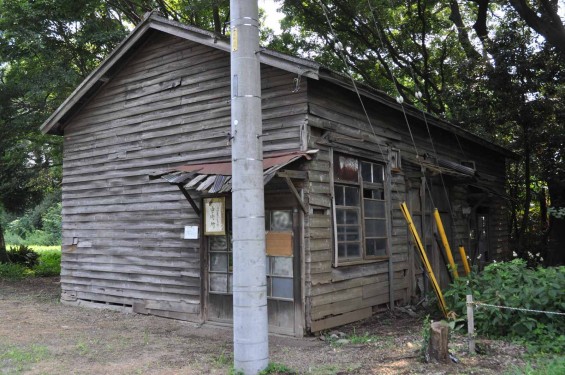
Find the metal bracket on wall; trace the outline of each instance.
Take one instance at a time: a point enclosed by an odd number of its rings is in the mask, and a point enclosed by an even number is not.
[[[276,176],[283,178],[299,204],[304,213],[308,213],[306,207],[301,197],[293,183],[291,178],[300,179],[306,179],[305,172],[301,171],[293,171],[287,170],[289,171],[279,171]]]
[[[185,189],[183,185],[179,184],[175,185],[177,186],[188,201],[198,216],[199,217],[201,217],[201,211],[199,207],[197,206],[195,202],[189,194],[187,190]]]

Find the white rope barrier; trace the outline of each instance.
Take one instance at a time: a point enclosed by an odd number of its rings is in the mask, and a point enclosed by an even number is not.
[[[482,306],[495,308],[512,310],[519,311],[536,313],[540,313],[556,315],[564,316],[565,314],[565,313],[561,312],[547,311],[532,309],[513,307],[506,306],[500,305],[488,304],[480,302],[471,302],[471,304],[478,307]]]
[[[548,314],[561,316],[565,315],[563,312],[547,311],[533,309],[514,307],[476,302],[473,301],[473,296],[469,294],[466,297],[467,312],[468,334],[468,341],[469,353],[475,353],[475,344],[474,321],[474,307],[486,307],[519,311],[533,313]]]

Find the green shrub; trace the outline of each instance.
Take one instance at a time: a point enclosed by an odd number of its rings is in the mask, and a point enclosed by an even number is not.
[[[7,229],[4,233],[4,237],[6,245],[7,244],[16,245],[20,245],[24,244],[25,240],[20,236],[18,234],[14,233]]]
[[[11,263],[18,264],[23,266],[27,268],[32,268],[38,264],[39,254],[33,250],[29,247],[24,245],[19,245],[21,246],[11,248],[7,251],[8,259]]]
[[[446,301],[449,308],[459,316],[466,319],[466,294],[471,290],[475,302],[481,302],[489,304],[554,312],[565,312],[565,276],[565,267],[531,269],[526,267],[526,261],[518,259],[508,262],[494,263],[487,266],[481,274],[475,275],[457,280],[445,294]],[[524,342],[532,350],[538,352],[563,352],[565,348],[565,320],[563,316],[487,307],[476,307],[474,314],[477,333],[481,335],[495,337],[506,337]]]
[[[41,252],[40,251],[39,262],[34,268],[35,275],[40,277],[55,276],[60,275],[61,267],[61,250],[45,250]]]
[[[0,278],[10,279],[15,280],[23,279],[29,275],[29,271],[26,267],[19,264],[8,263],[4,264],[5,263],[0,263]]]

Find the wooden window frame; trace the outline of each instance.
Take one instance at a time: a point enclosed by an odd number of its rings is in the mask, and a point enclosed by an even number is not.
[[[357,181],[341,180],[336,175],[334,167],[335,160],[334,156],[334,150],[330,148],[330,167],[331,171],[330,176],[332,211],[332,229],[334,252],[334,259],[333,263],[334,267],[355,265],[387,260],[390,258],[390,223],[391,217],[390,213],[389,200],[390,194],[388,182],[388,168],[387,163],[380,161],[376,161],[351,155],[343,152],[337,152],[335,155],[342,155],[346,157],[356,159],[358,164],[358,176]],[[337,210],[341,207],[350,207],[336,204],[336,195],[335,186],[352,186],[357,187],[359,192],[358,203],[359,214],[357,227],[359,228],[360,238],[359,242],[360,246],[360,257],[348,258],[340,257],[338,250],[339,245],[338,234]],[[365,211],[365,198],[384,202],[384,218],[385,237],[368,237],[366,227],[366,220],[376,219],[377,220],[382,219],[377,217],[373,218],[367,218]],[[382,182],[365,181],[362,176],[362,167],[363,163],[369,163],[372,169],[376,165],[381,167],[383,175]],[[386,240],[385,251],[386,255],[367,255],[367,239],[378,239],[383,238]],[[367,198],[363,195],[365,190],[382,190],[383,194],[383,199]]]

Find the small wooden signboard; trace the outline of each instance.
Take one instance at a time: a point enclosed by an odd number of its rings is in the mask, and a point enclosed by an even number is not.
[[[272,256],[293,256],[292,235],[292,231],[277,232],[269,231],[266,234],[266,251],[267,255]]]

